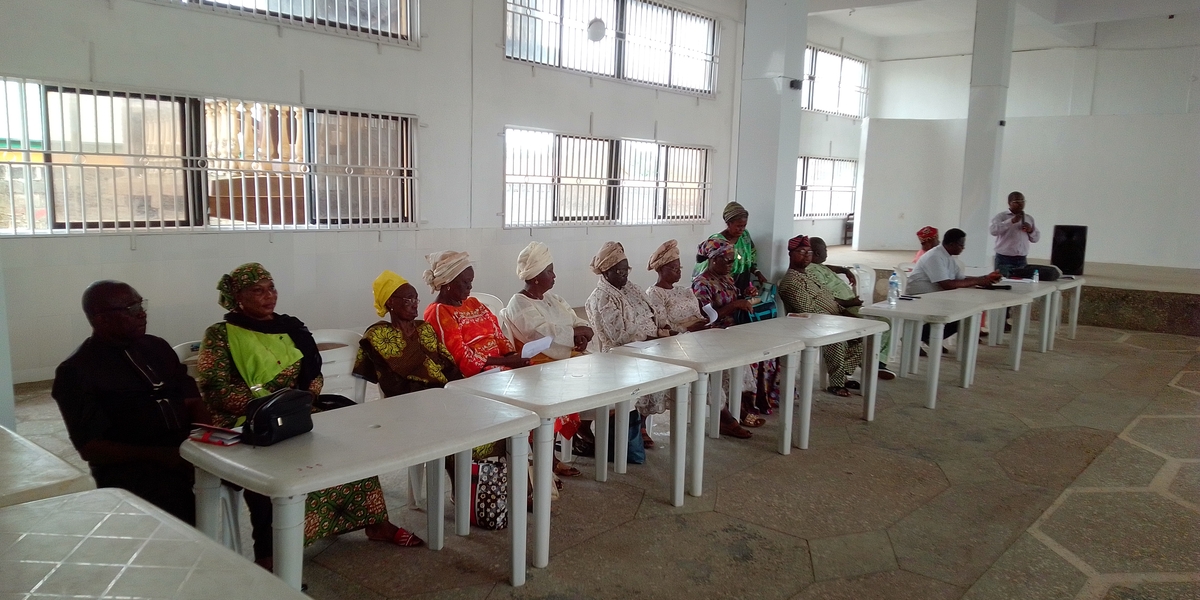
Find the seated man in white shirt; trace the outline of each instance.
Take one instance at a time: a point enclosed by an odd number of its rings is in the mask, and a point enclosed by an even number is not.
[[[962,253],[965,248],[965,232],[955,227],[945,232],[940,245],[927,252],[919,259],[906,284],[906,294],[916,295],[938,291],[970,287],[994,283],[1000,279],[999,271],[984,276],[966,277],[954,257]],[[948,337],[957,332],[958,322],[946,324],[944,335]],[[927,324],[922,331],[922,342],[928,342],[929,328]]]

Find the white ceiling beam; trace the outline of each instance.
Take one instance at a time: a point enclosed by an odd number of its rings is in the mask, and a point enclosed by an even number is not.
[[[912,0],[809,0],[809,14],[812,14],[877,6],[881,6],[904,3],[914,1]]]
[[[1092,23],[1165,16],[1169,15],[1200,12],[1200,0],[1058,0],[1054,22],[1059,25],[1078,23]]]
[[[1024,26],[1037,28],[1072,46],[1089,46],[1094,43],[1095,25],[1091,23],[1086,23],[1067,25],[1058,25],[1055,21],[1059,0],[1018,0],[1018,8],[1019,20],[1023,22]]]

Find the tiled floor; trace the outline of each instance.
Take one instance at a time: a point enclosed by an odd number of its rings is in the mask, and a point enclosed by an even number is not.
[[[361,532],[321,542],[308,549],[304,576],[312,598],[642,598],[953,599],[1200,599],[1200,339],[1082,327],[1076,341],[1059,339],[1054,353],[1027,352],[1020,373],[1004,367],[1008,349],[981,346],[976,384],[969,391],[956,387],[955,369],[944,369],[938,410],[925,410],[923,379],[900,379],[882,383],[875,422],[860,421],[861,401],[816,393],[811,449],[781,456],[773,450],[778,428],[775,416],[747,442],[724,438],[707,444],[705,494],[677,509],[668,505],[669,451],[665,417],[654,421],[658,444],[644,464],[601,485],[593,481],[591,460],[577,461],[585,477],[568,480],[553,513],[551,562],[547,569],[531,569],[527,586],[514,590],[505,582],[507,534],[474,530],[468,538],[449,536],[445,550],[403,549],[367,541]],[[18,387],[18,432],[80,466],[44,385]],[[423,534],[425,514],[406,509],[404,474],[382,476],[393,520]]]

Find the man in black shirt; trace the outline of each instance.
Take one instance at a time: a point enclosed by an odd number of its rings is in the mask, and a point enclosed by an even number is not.
[[[83,294],[83,309],[94,332],[56,371],[52,394],[63,416],[72,443],[87,462],[98,487],[121,487],[147,500],[191,525],[195,523],[195,503],[192,489],[194,468],[180,457],[179,446],[187,438],[192,420],[189,406],[199,407],[199,389],[166,340],[146,334],[145,300],[129,284],[113,281],[101,281],[91,284]]]

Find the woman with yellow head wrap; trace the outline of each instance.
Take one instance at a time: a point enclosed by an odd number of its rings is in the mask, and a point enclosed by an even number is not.
[[[353,373],[369,382],[377,383],[384,398],[431,388],[441,388],[448,382],[462,377],[453,357],[444,344],[440,341],[431,325],[417,318],[419,297],[416,288],[399,275],[391,271],[385,271],[373,281],[372,288],[376,312],[381,318],[390,313],[390,319],[377,322],[368,328],[360,341]]]

